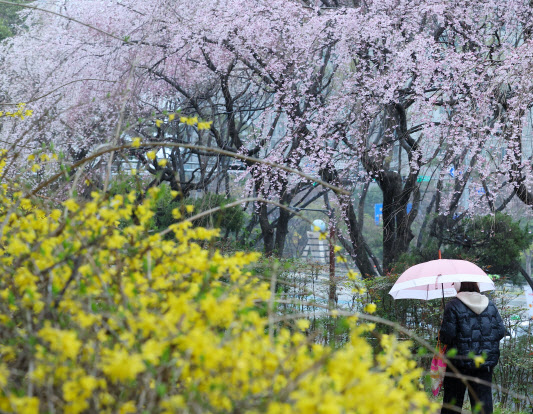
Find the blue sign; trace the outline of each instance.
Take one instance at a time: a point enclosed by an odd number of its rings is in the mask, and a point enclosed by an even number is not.
[[[450,167],[449,172],[450,175],[453,179],[455,176],[455,169],[452,165],[452,167]]]
[[[375,204],[375,224],[378,225],[382,219],[383,204],[381,203],[377,204]]]
[[[382,221],[383,207],[383,203],[373,205],[375,206],[374,216],[375,218],[375,224],[379,226],[380,221]],[[412,203],[408,203],[406,207],[406,211],[408,215],[412,209]]]

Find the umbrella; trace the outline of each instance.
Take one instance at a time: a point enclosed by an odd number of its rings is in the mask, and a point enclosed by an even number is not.
[[[411,267],[404,272],[398,279],[392,288],[388,293],[395,299],[418,299],[429,300],[439,298],[455,296],[457,292],[453,286],[453,282],[477,282],[481,291],[494,290],[495,286],[493,282],[482,269],[473,263],[463,260],[440,259],[422,263]]]

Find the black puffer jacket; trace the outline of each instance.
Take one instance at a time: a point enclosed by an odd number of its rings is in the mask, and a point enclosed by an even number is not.
[[[448,345],[448,349],[457,348],[457,356],[467,357],[471,351],[475,355],[481,355],[485,352],[487,356],[484,363],[480,367],[494,367],[498,362],[500,354],[499,345],[499,341],[505,336],[506,330],[496,307],[490,299],[487,308],[478,315],[467,306],[459,298],[453,298],[446,306],[444,311],[442,325],[439,333],[441,343]],[[457,368],[475,368],[475,364],[473,360],[469,358],[462,359],[453,359],[452,361]]]

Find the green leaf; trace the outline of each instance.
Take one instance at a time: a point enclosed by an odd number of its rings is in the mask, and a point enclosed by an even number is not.
[[[161,362],[162,364],[166,363],[170,361],[170,347],[166,347],[161,356]]]
[[[159,396],[162,397],[167,394],[167,387],[165,384],[159,383],[156,387],[156,391]]]
[[[417,353],[418,356],[423,356],[427,354],[428,352],[426,348],[422,347],[420,348],[418,348]]]
[[[10,291],[8,293],[8,303],[11,305],[15,304],[15,298],[14,294]]]
[[[448,358],[452,358],[456,356],[458,352],[456,348],[451,348],[453,349],[448,350],[446,354],[446,355]]]

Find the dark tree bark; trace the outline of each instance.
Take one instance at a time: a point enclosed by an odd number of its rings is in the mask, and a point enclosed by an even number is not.
[[[275,253],[278,257],[283,257],[283,254],[288,231],[289,222],[291,218],[291,214],[288,210],[280,208],[279,211],[279,216],[276,225],[276,232],[275,241],[274,245]],[[281,203],[288,206],[292,198],[286,197],[282,197]]]
[[[274,229],[269,220],[268,216],[267,205],[264,203],[260,203],[259,210],[258,214],[260,227],[263,235],[264,245],[264,253],[266,257],[272,256],[274,252]]]
[[[389,270],[391,265],[396,262],[401,254],[407,251],[410,243],[414,236],[411,227],[411,222],[407,216],[407,202],[403,201],[405,193],[401,177],[399,173],[391,171],[386,171],[379,182],[383,193],[383,258],[384,268]]]
[[[394,149],[394,140],[399,143],[398,152],[405,151],[409,162],[409,172],[404,182],[400,172],[392,170],[385,157],[387,150],[378,157],[363,156],[363,164],[366,170],[378,183],[383,195],[383,268],[385,272],[390,271],[392,266],[402,253],[407,252],[414,235],[411,229],[412,224],[418,213],[418,208],[420,201],[420,194],[417,179],[421,164],[420,157],[416,156],[419,148],[418,141],[412,138],[410,134],[418,128],[407,129],[407,109],[412,102],[408,101],[389,105],[384,110],[383,126],[378,140],[384,148],[389,148],[390,154]],[[407,205],[412,199],[412,210],[407,214]],[[394,132],[393,136],[386,135]],[[401,170],[401,165],[397,168]]]
[[[526,281],[533,290],[533,280],[531,277],[522,266],[519,266],[519,270],[521,274],[522,274]]]

